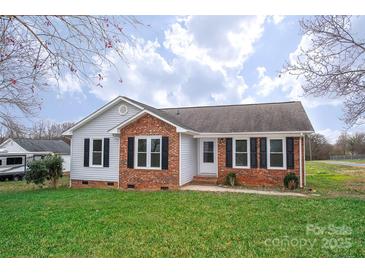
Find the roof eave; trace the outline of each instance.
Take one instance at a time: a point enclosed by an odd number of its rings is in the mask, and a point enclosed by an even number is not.
[[[202,132],[194,135],[194,138],[214,137],[219,138],[229,137],[240,136],[248,136],[263,137],[272,135],[281,136],[279,135],[291,136],[295,137],[296,136],[301,136],[305,134],[310,134],[315,132],[311,130],[307,130],[305,131],[281,131],[261,132],[234,132],[220,133]]]
[[[108,129],[108,133],[114,134],[116,135],[120,134],[120,130],[126,126],[132,123],[140,118],[145,115],[148,114],[155,117],[160,120],[175,127],[177,132],[186,133],[198,133],[193,131],[182,127],[171,122],[152,112],[148,110],[144,109],[144,110],[140,112],[126,120],[114,127],[109,130]]]

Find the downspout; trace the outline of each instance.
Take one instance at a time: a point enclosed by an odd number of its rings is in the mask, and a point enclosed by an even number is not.
[[[181,138],[182,140],[181,135],[181,133],[177,133],[179,134],[179,188],[181,185],[181,163],[182,165],[181,160],[181,146],[182,148],[181,143]]]
[[[305,136],[306,136],[304,133],[303,138],[303,148],[304,158],[303,156],[304,160],[304,186],[306,186],[306,141]]]
[[[302,172],[302,138],[303,134],[302,133],[299,139],[299,160],[300,168],[299,166],[300,180],[300,185],[301,189],[303,187]]]
[[[72,186],[71,174],[72,168],[71,169],[72,165],[72,158],[73,160],[72,153],[72,136],[70,139],[70,165],[69,180],[69,188],[73,187]]]
[[[121,166],[121,145],[122,137],[120,133],[119,137],[119,141],[117,142],[119,143],[118,150],[119,154],[118,152],[118,160],[119,158],[118,167],[118,177],[117,187],[118,191],[120,188],[120,184],[121,176],[122,176],[120,172]]]

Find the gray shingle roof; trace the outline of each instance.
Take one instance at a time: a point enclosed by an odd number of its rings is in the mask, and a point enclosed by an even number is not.
[[[292,131],[314,131],[313,127],[300,101],[293,102],[270,103],[260,104],[235,105],[217,106],[193,107],[170,108],[159,109],[177,121],[185,128],[189,128],[199,132],[214,133],[254,132],[269,132]]]
[[[167,120],[172,123],[176,125],[189,130],[194,130],[188,126],[180,121],[180,120],[174,117],[174,115],[171,115],[167,112],[163,110],[154,108],[154,107],[147,105],[129,98],[124,96],[121,96],[124,98],[137,105],[153,113],[162,118]]]
[[[62,140],[47,140],[39,139],[17,138],[12,138],[15,142],[26,150],[30,152],[51,152],[61,154],[70,154],[70,146]]]

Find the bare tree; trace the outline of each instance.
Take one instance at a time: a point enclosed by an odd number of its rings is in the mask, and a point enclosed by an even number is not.
[[[62,138],[62,133],[73,126],[76,123],[70,122],[57,123],[49,121],[41,120],[33,124],[32,128],[29,130],[29,134],[30,138],[37,139],[55,139]]]
[[[18,119],[20,115],[29,116],[36,114],[42,105],[37,93],[52,84],[56,84],[67,75],[72,75],[76,80],[100,86],[104,76],[100,72],[101,65],[107,65],[114,66],[115,57],[124,59],[123,52],[123,45],[129,38],[124,31],[126,26],[135,26],[140,23],[133,17],[95,16],[0,16],[0,125],[12,129],[18,127]],[[112,58],[108,53],[114,53]]]
[[[307,48],[302,48],[295,62],[286,65],[284,71],[288,72],[293,75],[304,78],[303,90],[306,95],[340,97],[344,98],[344,120],[350,126],[364,121],[365,117],[365,37],[359,37],[352,31],[351,24],[352,16],[315,16],[308,19],[304,19],[299,22],[303,33],[311,38],[311,45]]]
[[[348,140],[349,138],[347,133],[346,132],[342,132],[340,136],[337,139],[336,144],[335,146],[339,153],[343,155],[346,155],[348,150]]]
[[[310,148],[312,151],[312,160],[324,160],[329,159],[330,154],[332,149],[332,145],[328,143],[328,142],[324,136],[320,134],[310,134],[306,140],[306,160],[311,160],[310,157]],[[309,144],[310,141],[310,146]]]
[[[363,133],[356,133],[354,134],[348,138],[348,145],[351,155],[362,154],[365,146],[365,134]]]

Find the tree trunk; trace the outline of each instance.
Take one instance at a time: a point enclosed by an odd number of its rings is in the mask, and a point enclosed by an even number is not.
[[[53,188],[57,188],[57,179],[52,179],[52,182]]]

